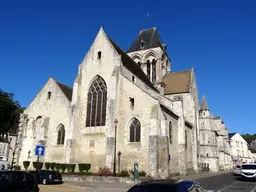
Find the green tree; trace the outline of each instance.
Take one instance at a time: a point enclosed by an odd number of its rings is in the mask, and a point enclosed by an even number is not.
[[[250,146],[251,142],[256,140],[256,134],[250,134],[246,133],[248,134],[243,134],[241,135],[246,141]]]
[[[20,113],[22,113],[24,109],[20,107],[19,102],[14,100],[14,94],[5,92],[4,91],[0,89],[0,135],[2,135],[2,136],[9,133],[16,133],[18,128],[19,122]]]

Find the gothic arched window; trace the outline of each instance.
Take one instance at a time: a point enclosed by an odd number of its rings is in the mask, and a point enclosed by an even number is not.
[[[154,58],[152,61],[152,83],[155,83],[156,81],[156,61]]]
[[[91,85],[88,92],[87,105],[87,112],[86,123],[86,127],[97,126],[105,126],[106,122],[106,116],[107,96],[107,87],[105,82],[102,77],[98,76],[97,76]]]
[[[141,132],[140,134],[141,129],[141,125],[138,119],[137,118],[133,118],[131,121],[130,125],[129,129],[130,127],[130,142],[140,142],[140,140]]]
[[[169,122],[169,141],[171,145],[172,143],[172,124],[173,123]]]
[[[150,80],[151,74],[151,65],[149,60],[148,59],[146,64],[147,66],[147,76]]]
[[[65,128],[63,124],[60,124],[58,127],[57,131],[58,131],[57,141],[57,145],[63,145],[65,140]]]

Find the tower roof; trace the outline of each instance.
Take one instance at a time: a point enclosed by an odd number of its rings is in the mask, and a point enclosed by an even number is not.
[[[201,110],[209,110],[209,109],[205,96],[202,97]]]
[[[158,33],[156,28],[154,26],[153,28],[145,29],[140,31],[139,34],[128,50],[127,53],[132,52],[148,49],[159,47],[163,47],[161,39]],[[142,45],[143,42],[143,47]]]

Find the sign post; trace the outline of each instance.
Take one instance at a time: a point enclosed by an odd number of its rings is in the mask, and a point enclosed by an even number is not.
[[[138,163],[134,163],[134,183],[137,184],[138,182],[139,176]]]
[[[38,171],[39,165],[40,156],[44,156],[45,154],[45,146],[41,145],[37,145],[35,151],[35,155],[37,156],[37,160],[36,171]]]

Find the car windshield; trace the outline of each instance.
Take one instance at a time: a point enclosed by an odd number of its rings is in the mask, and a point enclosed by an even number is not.
[[[250,170],[251,169],[256,169],[256,165],[242,165],[242,169]]]

